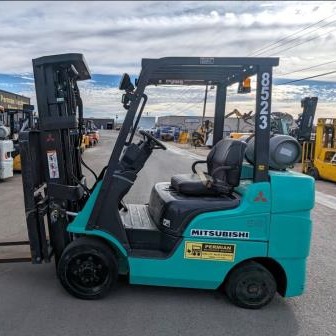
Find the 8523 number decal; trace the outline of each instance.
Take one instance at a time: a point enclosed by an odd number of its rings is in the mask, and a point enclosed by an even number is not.
[[[268,126],[269,105],[270,89],[270,74],[267,72],[263,72],[261,78],[261,84],[260,109],[259,124],[259,128],[263,130],[267,128]]]

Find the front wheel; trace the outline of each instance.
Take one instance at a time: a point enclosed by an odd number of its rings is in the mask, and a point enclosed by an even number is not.
[[[264,267],[259,263],[251,261],[247,263],[243,264],[232,271],[225,283],[225,291],[228,298],[232,303],[243,308],[258,309],[268,304],[273,298],[276,292],[277,287],[276,282],[272,274]]]
[[[98,299],[104,297],[116,283],[118,272],[118,266],[116,258],[109,246],[100,240],[88,237],[81,237],[69,244],[65,249],[58,263],[57,272],[61,283],[66,290],[73,296],[83,299]]]

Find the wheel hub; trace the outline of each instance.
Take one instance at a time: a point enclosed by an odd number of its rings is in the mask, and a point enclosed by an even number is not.
[[[260,287],[258,284],[251,284],[247,286],[247,292],[252,295],[258,295],[260,291],[261,288]]]
[[[251,279],[247,279],[249,280],[242,281],[238,287],[239,295],[242,299],[249,301],[259,300],[260,299],[264,298],[266,294],[265,291],[265,284]]]
[[[82,286],[90,288],[101,285],[104,281],[106,277],[106,270],[103,266],[100,259],[96,257],[90,256],[83,256],[76,258],[72,265],[71,269],[72,269],[70,276],[72,280],[72,282],[76,285]]]

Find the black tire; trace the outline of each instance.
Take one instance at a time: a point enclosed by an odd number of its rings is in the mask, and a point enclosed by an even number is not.
[[[118,264],[115,255],[109,246],[103,242],[97,239],[88,237],[82,237],[77,239],[68,245],[63,252],[58,264],[57,271],[60,281],[65,290],[77,298],[90,300],[102,298],[107,295],[116,282],[118,275]]]
[[[201,147],[202,145],[202,141],[199,139],[194,139],[193,142],[192,141],[194,147]]]
[[[307,174],[312,177],[316,180],[319,180],[320,178],[319,172],[318,172],[317,168],[313,167],[312,167],[308,169]]]
[[[238,267],[231,272],[228,279],[226,280],[224,288],[228,299],[234,304],[243,308],[254,309],[258,309],[268,304],[273,298],[277,289],[277,284],[272,274],[264,267],[259,263],[251,261],[243,264]]]

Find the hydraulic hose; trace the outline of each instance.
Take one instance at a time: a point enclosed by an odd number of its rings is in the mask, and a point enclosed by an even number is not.
[[[79,93],[79,91],[76,81],[74,86],[76,94],[76,101],[78,108],[78,122],[79,140],[78,147],[80,147],[82,142],[83,135],[82,130],[83,132],[83,103]],[[96,182],[98,179],[98,177],[96,173],[85,163],[81,155],[80,156],[80,161],[83,166],[90,171],[95,178]]]

